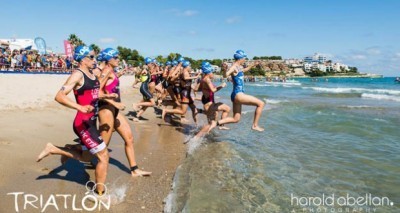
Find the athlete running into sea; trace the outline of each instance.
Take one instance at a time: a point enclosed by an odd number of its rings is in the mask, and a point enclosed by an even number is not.
[[[226,83],[222,83],[221,85],[216,87],[212,82],[213,76],[213,68],[209,62],[204,61],[201,68],[202,70],[203,76],[201,80],[199,88],[203,94],[201,100],[204,107],[204,111],[207,116],[208,124],[202,127],[199,133],[196,134],[195,138],[201,137],[210,132],[216,125],[217,116],[218,112],[222,112],[222,120],[227,118],[231,108],[227,105],[221,102],[216,103],[214,97],[215,97],[215,93],[222,89],[222,88],[226,87]],[[222,129],[229,129],[224,127],[219,128]]]
[[[86,46],[79,46],[75,49],[74,60],[79,63],[79,68],[73,72],[66,82],[58,92],[55,98],[56,101],[69,108],[78,110],[73,123],[73,129],[75,133],[79,138],[81,142],[91,153],[97,157],[98,161],[95,172],[95,180],[97,184],[96,193],[103,194],[105,189],[104,185],[106,180],[109,158],[108,149],[107,151],[106,145],[97,129],[98,102],[99,98],[100,82],[90,70],[94,68],[95,63],[93,50]],[[73,149],[57,147],[50,143],[48,143],[43,151],[39,155],[37,159],[38,162],[50,155],[61,155],[79,160],[81,160],[82,153]],[[67,95],[73,90],[77,102],[72,101]],[[113,98],[117,97],[116,93],[102,96],[102,98]]]
[[[106,64],[103,70],[102,69],[102,74],[110,73],[107,78],[105,84],[103,88],[105,94],[118,94],[118,98],[101,100],[99,102],[99,130],[104,141],[108,146],[110,142],[113,130],[114,129],[118,132],[123,139],[125,143],[125,151],[130,167],[132,177],[143,176],[147,176],[152,173],[140,170],[136,163],[133,142],[133,135],[131,129],[127,120],[123,114],[118,111],[124,110],[125,106],[121,102],[119,84],[119,75],[115,71],[119,64],[119,52],[112,48],[107,48],[102,51],[103,59]]]
[[[263,107],[264,107],[265,103],[253,96],[244,93],[244,72],[248,71],[253,67],[259,63],[255,63],[243,69],[242,66],[245,62],[247,56],[243,50],[237,50],[234,55],[235,61],[231,67],[226,71],[225,76],[231,76],[233,84],[233,90],[231,94],[231,100],[233,104],[233,118],[227,118],[222,121],[218,121],[216,125],[221,125],[226,123],[230,123],[234,122],[235,123],[239,122],[241,117],[242,105],[247,105],[256,106],[252,127],[253,130],[260,131],[264,131],[264,129],[259,126],[259,120],[261,116]]]
[[[164,120],[165,115],[169,113],[177,114],[181,115],[185,115],[187,111],[188,106],[191,108],[192,112],[192,116],[195,123],[197,123],[196,114],[197,116],[197,110],[193,100],[191,96],[192,85],[192,81],[193,79],[197,79],[199,77],[200,73],[193,77],[190,76],[191,67],[190,66],[190,62],[185,60],[182,64],[183,68],[183,72],[182,72],[180,77],[181,83],[181,104],[180,108],[174,109],[163,109],[162,114],[162,119]]]
[[[138,111],[136,116],[135,121],[139,121],[142,117],[141,118],[142,115],[148,107],[154,107],[156,104],[152,94],[149,89],[149,84],[151,81],[151,76],[159,73],[155,73],[151,74],[148,70],[144,69],[141,73],[140,80],[142,83],[140,87],[140,93],[142,94],[143,98],[139,103],[133,104],[132,103],[133,110]],[[152,59],[147,57],[145,60],[145,64],[149,67],[150,70],[154,68],[155,65],[153,60]]]

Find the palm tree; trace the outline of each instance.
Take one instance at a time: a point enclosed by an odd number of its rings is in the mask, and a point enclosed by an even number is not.
[[[91,44],[90,46],[97,55],[100,51],[100,47],[95,44]]]
[[[68,40],[74,47],[82,45],[86,45],[85,44],[79,37],[74,34],[70,34],[69,38],[68,39]]]

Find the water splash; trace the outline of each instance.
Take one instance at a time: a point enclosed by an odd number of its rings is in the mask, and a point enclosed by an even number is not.
[[[113,205],[117,205],[121,203],[125,200],[127,190],[129,186],[129,184],[125,183],[118,183],[120,178],[117,179],[117,180],[107,187],[109,187],[109,193],[111,200],[111,204]]]
[[[190,139],[187,143],[187,153],[191,155],[203,144],[205,143],[205,141],[204,137],[194,137]]]

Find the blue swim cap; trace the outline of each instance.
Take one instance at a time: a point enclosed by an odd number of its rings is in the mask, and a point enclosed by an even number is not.
[[[100,51],[100,52],[96,58],[96,60],[100,62],[105,61],[104,58],[103,51]]]
[[[146,57],[144,61],[146,65],[147,65],[153,62],[154,61],[150,58],[148,57]]]
[[[78,46],[77,48],[76,46],[74,53],[74,57],[73,55],[74,60],[79,62],[91,52],[93,50],[90,47],[86,46]]]
[[[177,59],[178,64],[179,63],[182,63],[185,59],[181,56]]]
[[[189,66],[190,66],[190,62],[188,60],[184,60],[182,63],[182,66],[185,68]]]
[[[203,66],[201,67],[202,71],[204,74],[208,74],[212,72],[213,72],[214,68],[210,65],[208,66]]]
[[[118,56],[119,52],[119,51],[112,48],[107,48],[102,51],[103,59],[104,61],[108,61],[117,56]]]
[[[166,64],[166,66],[170,66],[172,64],[171,61],[167,61]]]
[[[234,55],[234,59],[237,60],[244,58],[248,57],[247,56],[246,53],[242,50],[237,50]]]
[[[178,65],[178,61],[174,60],[172,62],[172,66],[174,66]]]
[[[211,66],[211,65],[208,61],[204,61],[201,63],[201,67],[206,66]]]

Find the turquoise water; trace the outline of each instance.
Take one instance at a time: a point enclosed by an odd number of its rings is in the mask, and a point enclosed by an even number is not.
[[[394,82],[394,78],[338,78],[314,82],[309,79],[297,79],[288,83],[246,83],[245,92],[267,101],[260,123],[267,130],[261,134],[250,130],[254,111],[254,107],[244,107],[242,120],[238,124],[228,126],[232,129],[228,131],[216,130],[206,138],[200,141],[192,141],[188,144],[191,153],[178,170],[174,182],[174,188],[167,200],[166,211],[180,212],[325,212],[346,212],[346,208],[354,212],[400,212],[400,86]],[[320,198],[324,196],[364,198],[367,194],[376,199],[385,197],[390,200],[384,205],[355,205],[335,203],[331,206],[316,203],[296,203],[296,198]],[[231,106],[229,98],[231,89],[231,84],[216,94],[219,100]]]

